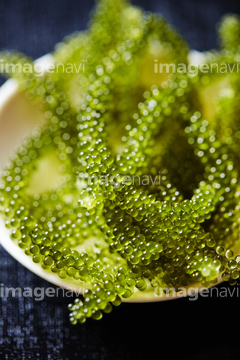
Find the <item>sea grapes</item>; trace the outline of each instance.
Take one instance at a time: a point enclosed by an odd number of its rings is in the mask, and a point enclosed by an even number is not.
[[[225,74],[220,78],[214,73],[192,77],[182,73],[174,73],[157,75],[153,72],[155,61],[189,65],[188,46],[179,34],[161,17],[141,10],[122,0],[115,1],[103,0],[98,3],[87,31],[78,33],[66,38],[56,48],[52,55],[54,64],[75,65],[73,72],[51,71],[40,76],[36,72],[24,73],[20,71],[12,73],[29,99],[40,103],[45,119],[44,124],[34,129],[15,151],[2,171],[0,187],[0,212],[7,228],[11,229],[11,236],[34,262],[63,279],[72,280],[85,287],[82,299],[78,298],[69,307],[71,324],[84,323],[87,318],[99,319],[123,301],[141,292],[155,291],[156,296],[163,289],[180,289],[197,282],[206,287],[216,283],[221,278],[235,284],[240,275],[239,258],[232,250],[238,245],[240,216],[239,157],[240,126],[239,121],[239,81],[234,70],[230,76]],[[205,57],[205,64],[224,60],[233,65],[239,55],[239,19],[235,17],[224,18],[220,28],[221,50],[208,53]],[[22,54],[1,53],[2,64],[34,63]],[[211,86],[215,86],[215,101],[211,105],[207,95]],[[56,174],[50,176],[49,169],[56,167]],[[77,71],[84,62],[86,66],[82,72]]]

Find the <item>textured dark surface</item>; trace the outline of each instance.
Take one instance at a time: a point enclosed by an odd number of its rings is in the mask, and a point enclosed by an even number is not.
[[[239,338],[239,328],[240,289],[237,284],[233,295],[223,296],[224,289],[234,291],[224,284],[218,287],[223,297],[212,296],[191,301],[187,298],[167,302],[148,304],[123,304],[99,322],[89,321],[85,325],[69,326],[67,305],[72,299],[66,296],[46,297],[40,302],[33,297],[0,297],[0,360],[40,359],[55,360],[74,359],[101,360],[181,359],[208,360],[212,359],[225,360],[236,360],[240,359]],[[77,30],[87,28],[88,15],[93,6],[93,0],[61,0],[55,1],[0,0],[0,48],[19,50],[34,58],[38,57],[52,50],[57,42],[61,41],[63,37]],[[161,12],[170,22],[176,26],[192,48],[199,50],[207,50],[217,46],[215,27],[222,15],[232,12],[240,13],[240,5],[239,0],[220,1],[206,0],[199,1],[179,0],[134,1],[134,4],[141,4],[145,9]],[[4,286],[18,288],[55,287],[31,273],[19,264],[0,247],[0,283]]]

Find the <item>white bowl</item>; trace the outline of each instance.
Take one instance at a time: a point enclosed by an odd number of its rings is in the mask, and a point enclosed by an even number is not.
[[[16,146],[20,144],[23,137],[30,133],[33,128],[43,122],[43,115],[37,105],[29,102],[24,95],[18,89],[18,85],[15,80],[11,79],[5,82],[0,89],[0,169],[4,165],[8,158],[10,153],[14,150]],[[68,290],[78,293],[82,293],[84,289],[83,284],[73,280],[62,280],[57,274],[44,270],[40,265],[33,262],[31,257],[27,256],[17,243],[10,238],[10,231],[5,227],[4,222],[0,216],[0,243],[7,252],[20,263],[32,272],[51,283]],[[132,297],[122,301],[129,302],[149,302],[175,299],[198,292],[203,288],[201,284],[197,283],[190,286],[180,293],[173,292],[167,295],[162,294],[158,295],[152,290],[143,292],[136,290]],[[44,66],[52,60],[51,56],[47,55],[36,61]],[[194,56],[197,56],[195,51]]]

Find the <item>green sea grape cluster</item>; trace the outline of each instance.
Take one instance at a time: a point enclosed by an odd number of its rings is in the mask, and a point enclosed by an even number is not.
[[[159,15],[143,11],[123,0],[101,0],[97,4],[87,30],[71,35],[58,44],[52,54],[53,64],[74,65],[75,71],[54,70],[41,76],[34,72],[12,72],[11,76],[17,80],[20,88],[30,101],[34,101],[41,107],[45,121],[26,137],[11,156],[1,173],[0,190],[0,213],[11,232],[11,236],[32,260],[44,269],[57,274],[62,279],[75,281],[86,288],[82,298],[69,305],[71,324],[84,323],[87,318],[101,319],[104,312],[108,313],[123,300],[142,292],[155,292],[156,297],[164,289],[180,289],[199,282],[206,288],[218,282],[220,277],[235,285],[240,275],[240,257],[237,252],[240,220],[240,191],[239,178],[240,156],[240,81],[236,69],[230,73],[199,73],[193,78],[184,73],[155,74],[154,63],[189,64],[189,48],[178,32]],[[234,64],[240,57],[240,19],[236,16],[223,17],[218,29],[220,49],[205,53],[205,64],[224,62]],[[4,63],[21,64],[34,62],[23,54],[4,52],[0,56]],[[157,178],[161,181],[135,183],[134,179]],[[77,71],[84,62],[84,71]]]

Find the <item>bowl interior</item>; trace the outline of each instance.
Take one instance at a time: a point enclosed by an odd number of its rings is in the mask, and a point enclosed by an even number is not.
[[[11,79],[7,81],[0,89],[0,169],[3,167],[12,151],[14,151],[15,147],[20,144],[23,137],[31,133],[34,127],[44,122],[44,118],[39,106],[28,101],[24,94],[19,91],[16,81]],[[35,264],[29,256],[27,256],[17,243],[10,238],[10,231],[5,227],[4,222],[0,216],[0,241],[3,248],[20,263],[34,273],[52,283],[58,286],[81,294],[87,285],[73,280],[63,280],[58,275],[43,269],[39,264]],[[186,288],[185,291],[178,293],[173,292],[167,295],[163,293],[157,294],[153,290],[141,292],[137,290],[130,299],[123,300],[127,302],[148,302],[174,299],[188,295],[203,289],[202,285],[197,283]],[[43,64],[47,61],[51,61],[51,57],[46,56],[40,59]]]

